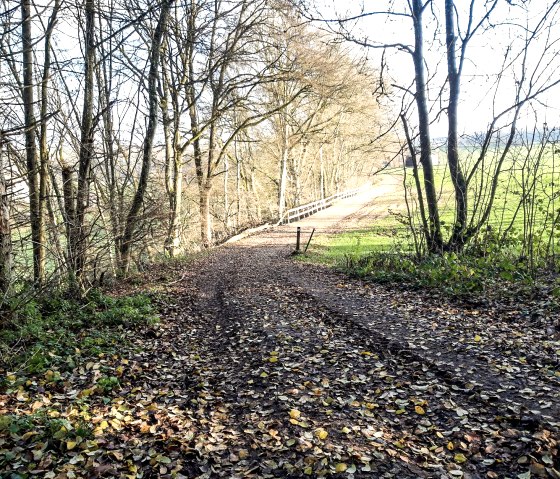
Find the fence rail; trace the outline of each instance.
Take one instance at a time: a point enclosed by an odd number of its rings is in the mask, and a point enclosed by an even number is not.
[[[287,224],[305,217],[307,217],[331,206],[335,201],[355,196],[365,187],[363,185],[362,187],[338,193],[329,197],[293,208],[286,211],[278,223],[279,224]]]

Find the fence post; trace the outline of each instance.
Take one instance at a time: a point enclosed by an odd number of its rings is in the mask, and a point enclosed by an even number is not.
[[[313,237],[315,230],[315,228],[313,228],[313,229],[310,236],[305,248],[304,253],[304,254],[306,253],[309,246]]]
[[[300,249],[301,233],[301,227],[298,226],[297,228],[296,239],[296,248],[295,253],[300,253]]]

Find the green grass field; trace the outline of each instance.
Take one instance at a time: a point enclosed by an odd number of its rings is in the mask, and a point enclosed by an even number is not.
[[[507,231],[510,247],[518,248],[521,255],[530,238],[534,247],[542,252],[548,247],[548,253],[560,254],[560,226],[557,221],[560,210],[560,157],[552,153],[535,158],[531,157],[528,151],[517,148],[511,152],[503,167],[488,223],[494,235],[500,236]],[[379,207],[379,214],[359,230],[315,238],[308,252],[308,260],[331,264],[344,261],[349,257],[358,257],[374,251],[397,251],[410,252],[414,251],[413,239],[406,222],[407,211],[403,188],[401,192],[396,194],[400,201],[391,205],[391,211],[383,210],[383,203]],[[435,166],[434,170],[439,198],[440,213],[444,235],[449,234],[454,221],[454,203],[452,183],[447,166]],[[473,177],[469,189],[469,217],[477,221],[485,207],[490,183],[491,164]],[[409,206],[416,214],[417,204],[413,184],[412,169],[407,169],[404,173],[401,169],[391,171],[393,175],[400,174],[409,191]],[[533,188],[522,202],[524,186]],[[483,198],[476,209],[476,198]],[[418,227],[418,214],[414,221]],[[468,163],[468,158],[462,158]]]

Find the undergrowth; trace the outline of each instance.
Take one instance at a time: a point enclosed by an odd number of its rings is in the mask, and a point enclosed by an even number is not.
[[[390,248],[379,249],[372,242],[367,240],[367,232],[362,232],[360,237],[346,233],[323,238],[315,244],[307,255],[300,260],[326,264],[341,270],[347,273],[380,283],[387,283],[409,287],[435,290],[448,296],[464,298],[482,296],[505,296],[548,297],[553,308],[560,308],[560,271],[557,266],[540,259],[529,259],[521,253],[515,238],[511,238],[507,244],[497,242],[487,235],[480,241],[475,241],[462,253],[445,253],[440,255],[416,254],[411,252],[410,243],[394,241]]]
[[[33,374],[40,374],[52,369],[58,372],[73,369],[80,358],[84,358],[116,353],[126,341],[126,332],[130,329],[157,322],[157,314],[150,298],[144,295],[127,296],[115,298],[98,291],[93,291],[83,300],[70,299],[62,295],[55,295],[31,300],[22,305],[12,308],[12,312],[4,319],[0,331],[0,372],[4,378],[8,372],[18,371]]]
[[[386,252],[370,252],[362,255],[347,254],[337,265],[347,273],[381,283],[389,283],[415,288],[431,289],[450,297],[475,299],[482,297],[507,297],[550,298],[549,305],[552,309],[560,309],[560,278],[557,272],[545,269],[540,270],[537,274],[520,259],[503,254],[496,254],[480,257],[467,254],[458,255],[453,253],[420,257],[404,253]]]

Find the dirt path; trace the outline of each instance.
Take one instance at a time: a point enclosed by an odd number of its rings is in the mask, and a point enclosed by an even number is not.
[[[560,413],[556,345],[536,328],[529,328],[516,316],[498,319],[488,311],[464,309],[411,292],[398,292],[346,278],[324,268],[296,263],[290,258],[296,225],[322,232],[356,226],[375,210],[380,195],[370,191],[341,203],[299,223],[273,229],[220,248],[196,264],[182,285],[188,292],[189,315],[195,319],[189,326],[187,386],[203,417],[218,418],[217,425],[211,419],[201,440],[196,465],[210,477],[320,477],[325,476],[390,478],[505,477],[558,477],[557,430]],[[391,191],[390,183],[378,189],[385,198]]]
[[[216,249],[190,264],[172,263],[152,268],[136,282],[114,286],[124,292],[156,288],[162,321],[159,325],[115,329],[123,347],[83,356],[79,350],[64,359],[65,368],[36,375],[1,378],[8,387],[0,397],[0,478],[91,479],[114,477],[151,479],[278,478],[328,477],[353,479],[474,478],[505,479],[560,478],[558,443],[560,352],[559,339],[546,335],[534,320],[541,314],[539,304],[459,305],[430,294],[364,283],[322,267],[299,263],[292,258],[297,224],[272,229]],[[298,223],[306,232],[316,226],[318,234],[350,228],[362,228],[391,206],[399,182],[388,178],[374,188]]]

